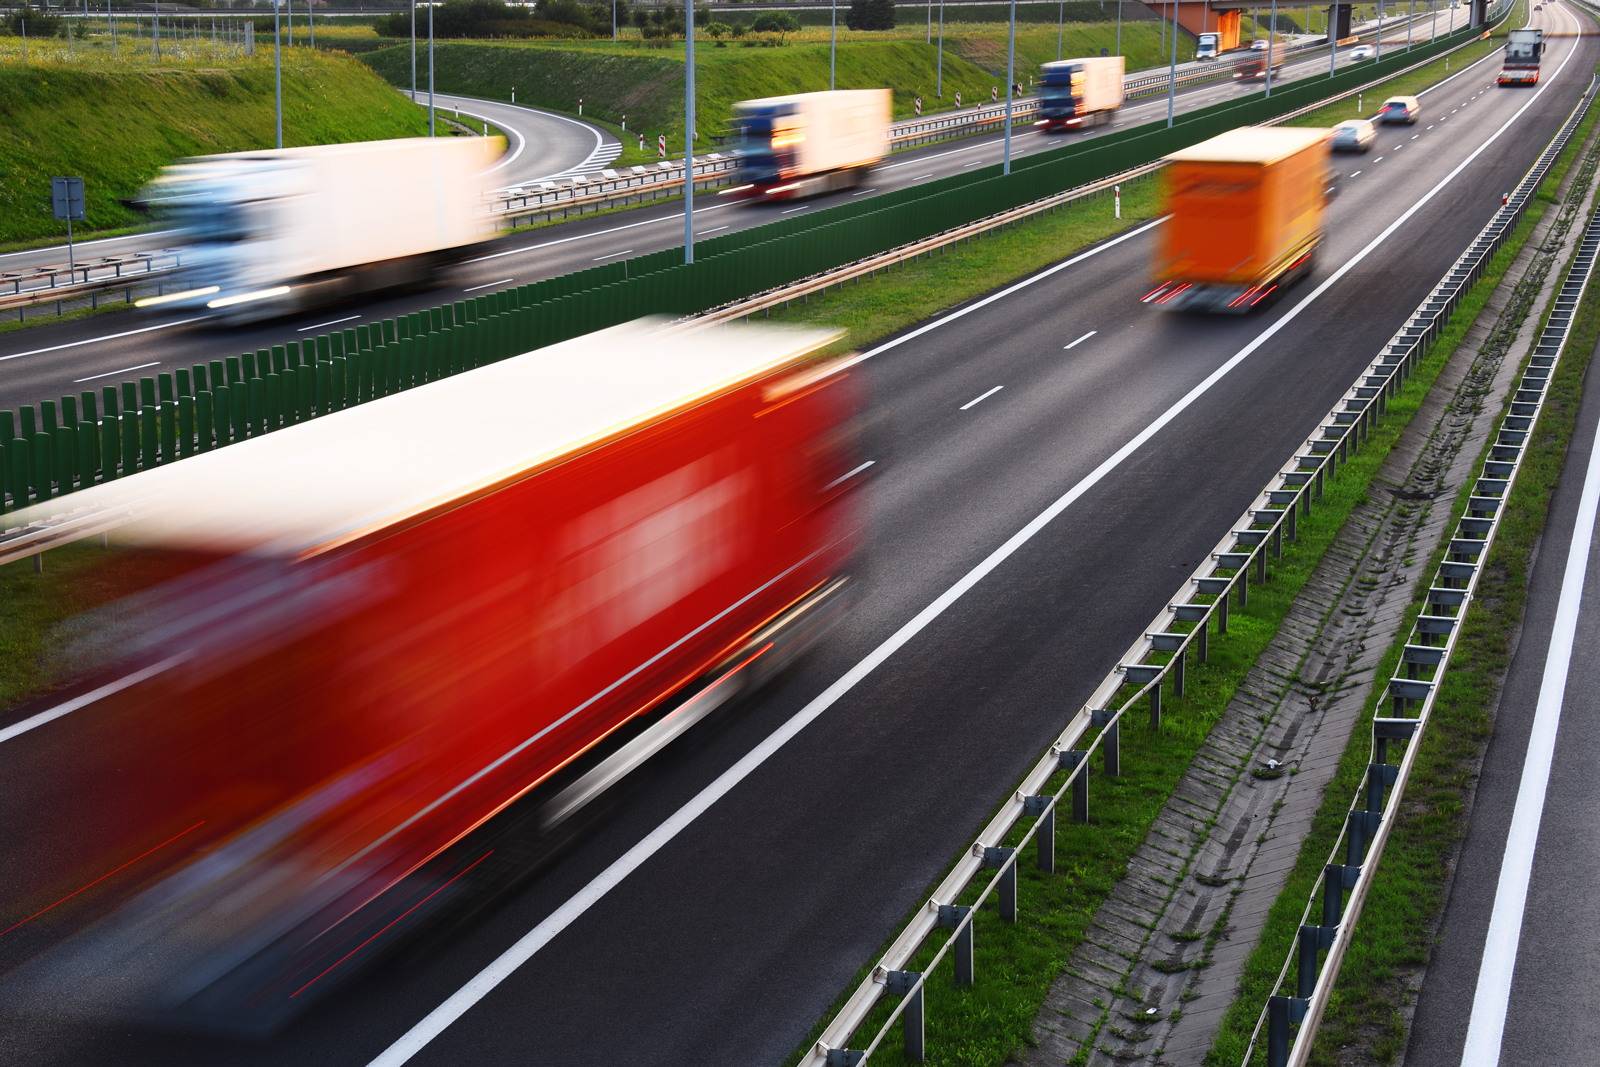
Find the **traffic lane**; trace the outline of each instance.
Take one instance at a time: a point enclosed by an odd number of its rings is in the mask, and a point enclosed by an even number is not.
[[[508,132],[507,152],[488,170],[494,188],[501,189],[583,170],[586,164],[605,156],[607,165],[620,152],[621,146],[616,137],[599,127],[576,118],[519,105],[465,96],[435,94],[435,109],[486,121]],[[419,91],[417,105],[427,108],[427,96]]]
[[[1600,379],[1587,374],[1574,433],[1528,579],[1527,609],[1498,701],[1463,840],[1411,1029],[1406,1061],[1424,1067],[1460,1067],[1486,940],[1540,691],[1586,469],[1596,444],[1595,427],[1600,415]],[[1580,935],[1600,916],[1594,890],[1600,867],[1600,845],[1594,828],[1592,786],[1600,759],[1593,734],[1600,684],[1592,651],[1600,641],[1600,542],[1590,552],[1572,659],[1530,882],[1502,1045],[1501,1063],[1586,1063],[1600,1038],[1594,1022],[1600,961],[1591,940]]]
[[[118,374],[167,372],[238,351],[249,351],[315,335],[325,323],[340,327],[423,310],[445,300],[462,299],[486,286],[527,283],[586,268],[616,257],[681,245],[682,206],[680,201],[657,208],[640,208],[622,214],[582,219],[531,233],[507,254],[497,254],[449,273],[446,285],[326,307],[283,321],[224,331],[164,309],[42,326],[0,337],[0,406],[15,407],[120,381]],[[1000,162],[1004,137],[985,135],[898,153],[874,173],[868,196]],[[704,193],[697,195],[697,232],[702,238],[741,230],[783,218],[784,206],[733,205]],[[1068,137],[1093,137],[1116,127],[1104,127],[1081,134],[1042,135],[1025,128],[1012,137],[1015,159],[1059,146]],[[1180,111],[1210,104],[1215,85],[1179,91]],[[857,198],[860,190],[809,200],[803,210],[816,210]],[[1152,121],[1165,106],[1165,99],[1131,106],[1130,113],[1152,108]],[[1261,90],[1230,85],[1223,92],[1237,97]]]
[[[1127,538],[1098,536],[1081,533],[1072,539],[1078,546],[1089,546],[1089,550],[1100,553],[1101,558],[1085,558],[1091,554],[1081,548],[1072,555],[1087,566],[1083,580],[1073,581],[1075,574],[1069,566],[1051,568],[1064,574],[1063,586],[1072,590],[1074,609],[1081,624],[1089,626],[1087,633],[1069,633],[1066,640],[1055,643],[1072,648],[1071,664],[1089,672],[1084,684],[1091,684],[1106,664],[1100,663],[1083,669],[1081,661],[1086,658],[1085,650],[1090,650],[1097,639],[1101,646],[1099,659],[1113,658],[1126,643],[1125,631],[1142,623],[1171,592],[1172,581],[1181,576],[1181,568],[1194,562],[1191,558],[1181,559],[1167,567],[1171,573],[1158,574],[1159,581],[1149,587],[1147,603],[1133,604],[1130,619],[1121,621],[1127,625],[1106,626],[1102,605],[1116,606],[1119,596],[1125,597],[1125,589],[1132,583],[1136,585],[1140,577],[1150,569],[1134,564],[1131,572],[1129,561],[1144,558],[1136,547],[1125,555],[1119,555],[1127,546]],[[1151,470],[1129,467],[1133,480],[1148,489],[1148,499],[1165,498],[1156,510],[1156,516],[1148,522],[1137,522],[1139,516],[1133,516],[1138,528],[1153,531],[1153,545],[1179,546],[1182,555],[1192,557],[1206,548],[1215,540],[1216,530],[1207,528],[1197,535],[1194,530],[1230,521],[1236,515],[1244,502],[1226,500],[1226,494],[1208,493],[1204,499],[1187,507],[1174,507],[1174,500],[1182,501],[1181,490],[1192,488],[1192,478],[1184,478],[1178,497],[1157,491],[1159,478],[1152,480],[1152,471],[1158,476],[1163,465],[1171,466],[1166,476],[1170,479],[1187,465],[1197,463],[1204,470],[1225,469],[1224,457],[1210,457],[1184,439],[1176,455],[1154,462]],[[989,485],[1008,488],[1003,472],[992,477],[986,472],[956,472],[946,469],[928,477],[934,484],[928,493],[922,494],[921,514],[889,522],[894,527],[940,528],[956,536],[954,546],[947,548],[947,560],[932,561],[925,555],[919,570],[925,572],[921,583],[925,586],[931,576],[941,581],[949,577],[948,573],[928,574],[929,571],[948,572],[951,564],[957,568],[966,565],[971,548],[965,541],[979,542],[979,552],[985,546],[981,544],[993,534],[989,529],[973,529],[974,522],[996,510],[988,501],[981,507],[966,509],[960,514],[950,514],[948,488],[954,482],[960,482],[971,493],[973,487]],[[1058,439],[1063,432],[1076,439],[1074,422],[1070,419],[1056,419],[1057,438],[1047,434],[1048,426],[1026,425],[1021,433],[1008,436],[1004,444],[1013,448],[1012,456],[1026,456],[1025,445],[1031,440],[1047,454],[1037,462],[1022,464],[1036,471],[1059,466],[1058,457],[1071,455],[1071,441]],[[1281,455],[1268,455],[1271,449],[1251,449],[1251,454],[1262,456],[1263,470],[1251,472],[1241,483],[1243,499],[1247,499],[1281,459]],[[1273,376],[1278,388],[1287,390],[1287,401],[1299,397],[1303,404],[1306,393],[1304,368],[1296,367],[1293,374],[1279,374]],[[1123,499],[1128,491],[1127,479],[1118,479],[1122,483],[1108,506],[1102,505],[1106,512],[1121,521],[1130,520]],[[1059,722],[1050,724],[1041,737],[1030,737],[1020,750],[1023,765],[1035,755],[1038,749],[1059,726]],[[1186,527],[1192,524],[1195,529],[1188,529],[1188,545],[1182,539],[1183,530],[1162,529],[1155,519],[1161,516],[1178,517]],[[973,776],[975,780],[988,786],[999,780],[1006,780],[1005,768],[988,767]],[[1229,412],[1226,424],[1249,425],[1247,416],[1264,425],[1259,409],[1241,412]],[[897,594],[903,584],[913,594],[912,599],[937,591],[919,587],[915,581],[901,583],[898,579],[894,582],[874,584],[893,587]],[[1038,289],[1044,301],[1043,312],[1047,313],[1062,306],[1062,293]],[[937,694],[945,692],[962,679],[958,678],[945,679],[923,691],[923,697],[930,700]],[[1329,371],[1330,388],[1337,390],[1343,387],[1356,370],[1347,368],[1336,373]],[[1372,340],[1362,339],[1364,349],[1353,356],[1357,363],[1364,365],[1376,345],[1388,335],[1386,331],[1383,337]],[[1284,448],[1293,447],[1305,430],[1302,426],[1285,426]],[[884,701],[874,699],[866,701],[871,710],[880,715],[888,714],[893,708],[893,700]],[[963,795],[959,803],[954,804],[952,812],[957,815],[977,810],[970,796]],[[1363,295],[1357,295],[1357,306],[1362,314],[1373,317],[1373,304]],[[960,352],[982,350],[972,347],[971,340],[950,334]],[[942,844],[931,853],[940,859],[933,861],[940,864],[951,848],[960,847],[959,842],[948,847]],[[898,465],[888,481],[914,472],[912,465]],[[1047,618],[1024,607],[1022,611],[1013,613],[1024,619]],[[1092,506],[1077,510],[1073,518],[1092,517]],[[1011,648],[1035,647],[1033,642],[1012,640]],[[1378,290],[1385,294],[1397,294],[1399,287],[1387,285]],[[950,659],[947,649],[935,656],[935,664]],[[818,990],[818,995],[826,999],[836,984]],[[980,607],[972,607],[985,619],[994,613]],[[1082,612],[1081,605],[1085,603],[1094,604],[1097,609],[1092,612]],[[1396,303],[1397,314],[1403,315],[1410,305]],[[1208,507],[1215,511],[1222,500],[1221,510],[1208,518],[1204,511]],[[704,999],[709,992],[702,990],[693,994],[693,999]],[[1284,410],[1275,400],[1266,406],[1270,410]],[[840,668],[836,665],[824,669],[824,678]],[[1004,639],[1016,636],[1006,634],[1003,627],[998,629],[998,637]],[[1022,318],[1043,317],[1031,314],[1031,309],[1024,308]],[[852,966],[860,954],[851,954],[845,966]],[[1156,321],[1169,322],[1174,320],[1165,316],[1155,316]],[[880,587],[877,604],[882,605],[884,595]],[[1158,557],[1160,549],[1152,547],[1151,557]],[[1318,401],[1318,413],[1326,408],[1326,404]],[[1124,265],[1124,271],[1137,270],[1134,266]],[[798,1016],[806,1022],[807,1009]],[[888,360],[878,365],[886,366],[897,361]],[[934,561],[946,565],[937,567],[930,566]],[[929,506],[929,499],[938,501],[936,505]],[[681,985],[684,976],[680,974],[676,977]],[[1107,633],[1118,634],[1113,638],[1106,638]],[[1016,731],[1002,731],[1009,737]],[[893,500],[893,495],[885,493],[885,498]],[[957,700],[957,706],[963,706],[966,702]],[[910,672],[915,675],[921,674],[920,669]],[[740,982],[733,979],[732,986],[738,986]],[[775,966],[782,961],[767,961]],[[968,662],[961,670],[971,669]],[[919,884],[914,877],[909,884]],[[1010,308],[1013,317],[1018,309]],[[908,729],[917,724],[906,723]],[[1082,623],[1087,616],[1092,621]],[[845,642],[851,646],[857,642]],[[959,654],[954,660],[961,661]],[[869,853],[877,850],[875,845]],[[962,831],[958,837],[969,831]]]

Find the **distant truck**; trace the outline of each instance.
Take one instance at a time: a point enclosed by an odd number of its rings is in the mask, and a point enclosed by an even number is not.
[[[862,185],[871,168],[888,153],[893,91],[886,89],[822,91],[736,102],[730,122],[738,164],[736,185],[746,185],[754,196],[764,199],[787,199],[808,196]]]
[[[1156,288],[1143,298],[1144,302],[1175,309],[1241,314],[1269,305],[1314,268],[1327,200],[1330,153],[1327,130],[1280,127],[1247,127],[1230,131],[1168,156],[1166,210],[1170,218],[1160,227],[1153,269]]]
[[[499,156],[504,142],[497,138],[412,138],[255,151],[193,158],[168,168],[145,194],[152,208],[174,215],[190,248],[180,290],[144,302],[197,308],[226,323],[241,323],[282,315],[378,289],[425,281],[493,234],[481,214],[487,166]]]
[[[1503,65],[1496,82],[1501,86],[1516,85],[1532,85],[1538,82],[1542,55],[1546,47],[1541,29],[1511,29],[1504,51]]]
[[[76,622],[78,669],[119,680],[86,698],[95,706],[70,718],[81,764],[7,783],[8,811],[51,812],[47,821],[7,838],[8,918],[51,907],[43,952],[0,984],[0,1008],[243,1035],[266,1035],[412,931],[515,883],[629,771],[735,695],[779,674],[841,616],[862,524],[863,459],[854,448],[863,384],[848,358],[822,355],[837,333],[760,327],[666,332],[647,322],[610,328],[75,493],[73,516],[103,522],[127,574],[167,579]],[[62,901],[59,886],[87,884],[144,850],[138,875]],[[58,504],[13,514],[17,523],[62,521]],[[156,851],[163,837],[183,831],[179,847]]]
[[[1216,60],[1220,52],[1220,34],[1210,33],[1201,33],[1198,38],[1195,60],[1200,61]]]
[[[1254,48],[1244,53],[1235,61],[1233,79],[1248,81],[1254,80],[1263,81],[1267,79],[1268,50],[1264,47]],[[1271,49],[1271,68],[1274,75],[1284,67],[1283,48],[1277,47]]]
[[[1044,132],[1095,126],[1109,122],[1124,100],[1125,57],[1092,57],[1043,63],[1039,89],[1039,117],[1034,126]]]

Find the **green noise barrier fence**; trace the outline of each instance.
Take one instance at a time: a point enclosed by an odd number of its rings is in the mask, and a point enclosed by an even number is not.
[[[1015,160],[1009,177],[997,165],[697,242],[695,263],[685,265],[681,248],[671,248],[416,313],[133,381],[0,413],[0,510],[13,510],[259,435],[646,315],[687,315],[738,300],[1127,170],[1239,126],[1261,123],[1462,45],[1484,31],[1464,30],[1328,77],[1310,77],[1260,97],[1214,105],[1182,115],[1171,128],[1142,126]]]

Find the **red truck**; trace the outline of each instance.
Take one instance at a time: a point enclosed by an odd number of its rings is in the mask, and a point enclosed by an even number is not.
[[[79,621],[75,649],[100,697],[6,746],[71,736],[71,771],[12,777],[1,841],[15,884],[0,929],[22,920],[30,956],[0,986],[5,1006],[239,1034],[266,1034],[431,917],[437,917],[490,870],[513,879],[534,850],[618,779],[731,696],[768,678],[824,633],[845,608],[865,467],[854,442],[863,389],[848,359],[819,356],[835,334],[751,327],[688,331],[644,323],[612,328],[84,491],[20,515],[21,524],[70,509],[131,518],[110,534],[119,554],[167,576],[158,584]],[[116,878],[40,912],[113,868]],[[514,815],[519,837],[495,836]]]

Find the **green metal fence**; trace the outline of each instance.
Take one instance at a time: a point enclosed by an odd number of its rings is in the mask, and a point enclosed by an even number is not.
[[[0,413],[0,504],[7,511],[237,442],[509,357],[647,315],[685,315],[747,297],[1127,170],[1230,129],[1265,121],[1371,81],[1376,76],[1454,48],[1483,31],[1465,30],[1326,78],[1310,78],[1277,90],[1272,97],[1222,103],[1182,115],[1172,128],[1137,127],[1017,160],[1009,177],[994,166],[728,234],[696,245],[695,263],[683,264],[681,248],[669,249],[406,315],[129,382]]]

